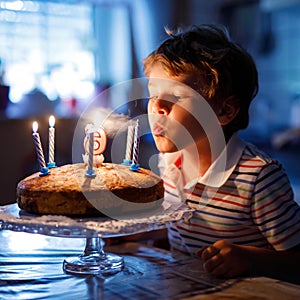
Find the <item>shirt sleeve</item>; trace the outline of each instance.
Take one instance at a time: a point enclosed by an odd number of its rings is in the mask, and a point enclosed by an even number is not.
[[[271,161],[262,168],[255,183],[253,193],[253,200],[251,208],[251,212],[254,224],[256,225],[272,247],[276,250],[286,250],[300,244],[300,207],[294,200],[294,194],[288,177],[281,164],[276,161]]]

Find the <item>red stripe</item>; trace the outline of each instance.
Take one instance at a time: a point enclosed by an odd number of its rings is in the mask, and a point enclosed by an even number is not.
[[[280,244],[287,240],[292,236],[299,232],[300,230],[300,229],[298,229],[296,230],[283,238],[282,239],[277,241],[271,244],[275,245]]]
[[[239,160],[242,161],[249,161],[253,162],[251,161],[258,162],[264,162],[262,160],[257,158],[258,159],[252,158],[243,157]]]
[[[233,230],[222,230],[210,227],[197,224],[193,223],[186,222],[182,222],[187,225],[192,225],[193,227],[197,227],[210,230],[210,231],[221,232],[237,232],[247,230],[247,228],[241,228]],[[177,227],[179,227],[178,224]]]
[[[263,209],[268,206],[272,205],[275,202],[280,198],[285,196],[290,192],[290,188],[288,191],[287,189],[287,192],[274,198],[274,200],[265,204],[266,205],[261,206],[258,208],[254,210],[253,211],[253,212],[257,212]],[[291,200],[289,199],[284,202]]]
[[[276,211],[286,203],[290,201],[290,199],[286,199],[288,200],[283,201],[279,207],[273,209],[268,211],[261,215],[254,217],[252,218],[255,219],[261,219],[261,218],[266,216],[274,212],[275,211]]]
[[[216,193],[224,195],[227,195],[240,198],[244,200],[250,201],[251,199],[251,198],[243,196],[230,193],[226,192],[218,191]],[[197,186],[194,188],[194,192],[195,190],[204,191],[204,189],[202,186],[195,185]],[[205,188],[206,191],[209,192],[214,192],[214,190],[207,188]],[[200,196],[200,198],[202,194],[198,194],[193,192],[193,195],[198,196]]]
[[[268,167],[268,166],[273,164],[272,162],[266,163],[264,161],[260,160],[258,161],[261,162],[261,164],[252,165],[244,164],[240,164],[239,162],[238,166],[240,167],[249,168],[255,168],[259,167],[264,168]],[[253,160],[250,161],[253,162],[251,161],[256,161],[258,160],[253,159]]]
[[[176,190],[176,187],[173,185],[172,185],[169,183],[165,181],[164,180],[164,185],[165,185],[175,190]]]
[[[215,200],[220,202],[232,204],[240,207],[248,208],[248,205],[246,205],[232,201],[223,199],[221,198],[214,197],[210,197],[211,200]],[[194,196],[198,196],[197,194],[186,192],[186,194],[188,194]]]
[[[258,164],[256,165],[252,165],[242,164],[237,165],[240,167],[247,168],[257,168],[263,166]]]

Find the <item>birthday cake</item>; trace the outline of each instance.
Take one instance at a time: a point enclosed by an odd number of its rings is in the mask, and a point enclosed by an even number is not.
[[[126,159],[126,164],[104,163],[103,153],[107,143],[107,137],[103,127],[96,127],[92,124],[87,124],[85,130],[84,146],[85,152],[82,156],[84,163],[71,164],[55,167],[54,158],[52,154],[50,168],[46,167],[39,135],[37,131],[37,122],[33,122],[33,137],[40,166],[40,171],[25,178],[17,184],[17,202],[19,207],[27,213],[78,216],[83,216],[103,214],[112,217],[119,217],[134,213],[147,212],[160,206],[163,200],[164,189],[162,179],[149,170],[140,167],[137,162],[138,146],[138,120],[135,129],[135,134],[133,160],[130,165]],[[52,132],[49,144],[53,153],[54,132]],[[126,145],[132,146],[132,141]]]
[[[121,164],[107,163],[103,163],[94,167],[95,177],[91,178],[86,176],[87,165],[83,163],[77,164],[71,164],[51,169],[50,174],[43,176],[38,172],[20,181],[17,186],[17,202],[19,207],[23,210],[29,213],[40,214],[48,214],[76,216],[81,215],[97,215],[101,214],[118,216],[132,212],[144,211],[150,209],[161,206],[164,191],[162,179],[149,170],[140,167],[138,171],[131,171],[129,167]]]

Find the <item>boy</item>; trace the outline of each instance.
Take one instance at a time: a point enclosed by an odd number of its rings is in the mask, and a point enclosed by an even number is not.
[[[242,48],[233,42],[223,28],[212,25],[203,25],[172,34],[152,53],[144,61],[144,71],[149,80],[149,100],[148,109],[150,126],[161,158],[160,164],[165,185],[165,198],[173,203],[184,202],[195,209],[193,216],[189,221],[169,225],[168,236],[170,244],[173,249],[200,256],[207,271],[218,276],[233,277],[245,274],[276,275],[297,272],[300,267],[300,209],[293,198],[293,193],[287,176],[281,165],[252,145],[244,143],[237,135],[238,131],[247,127],[249,106],[258,91],[258,78],[255,64],[251,56]]]

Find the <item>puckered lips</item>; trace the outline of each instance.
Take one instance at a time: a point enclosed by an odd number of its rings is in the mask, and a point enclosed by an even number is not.
[[[157,122],[155,122],[152,127],[152,131],[153,135],[160,136],[166,135],[165,134],[165,132],[163,127]]]

